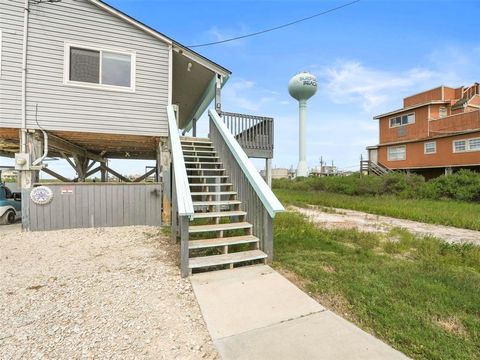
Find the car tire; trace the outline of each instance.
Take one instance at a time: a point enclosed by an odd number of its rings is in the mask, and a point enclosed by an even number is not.
[[[13,224],[15,222],[16,216],[15,211],[11,209],[9,210],[7,210],[0,218],[0,224],[3,225]]]

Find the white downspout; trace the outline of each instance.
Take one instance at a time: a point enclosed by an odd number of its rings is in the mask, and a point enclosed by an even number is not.
[[[25,0],[24,7],[24,14],[23,37],[23,42],[22,65],[22,73],[21,96],[21,127],[22,125],[21,134],[21,152],[25,154],[27,149],[26,146],[26,88],[27,62],[27,53],[28,31],[29,9],[29,0]]]

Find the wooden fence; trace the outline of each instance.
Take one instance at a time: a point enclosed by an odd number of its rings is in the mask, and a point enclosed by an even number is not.
[[[32,231],[54,230],[74,228],[89,228],[140,225],[160,226],[162,213],[162,184],[154,184],[138,183],[140,184],[82,183],[69,184],[64,182],[57,184],[43,184],[52,190],[53,198],[49,204],[43,205],[38,205],[33,202],[30,197],[31,190],[27,190],[22,193],[22,221],[24,229]]]

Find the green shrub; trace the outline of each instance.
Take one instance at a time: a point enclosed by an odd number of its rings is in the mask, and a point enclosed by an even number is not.
[[[467,170],[461,170],[451,175],[445,175],[426,182],[423,176],[412,174],[393,172],[383,176],[362,176],[358,173],[349,176],[341,177],[316,177],[300,178],[292,180],[280,179],[273,181],[273,188],[280,189],[307,191],[320,191],[350,195],[369,195],[373,196],[384,195],[392,195],[404,198],[447,199],[473,202],[480,201],[480,174]]]

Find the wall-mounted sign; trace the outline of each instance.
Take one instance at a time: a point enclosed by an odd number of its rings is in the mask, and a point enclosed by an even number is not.
[[[45,186],[40,186],[32,189],[31,194],[30,192],[30,197],[33,202],[38,205],[44,205],[48,204],[52,201],[53,197],[53,193],[51,189],[49,187]]]
[[[73,188],[71,187],[65,187],[61,188],[61,194],[64,195],[69,194],[73,194]]]

